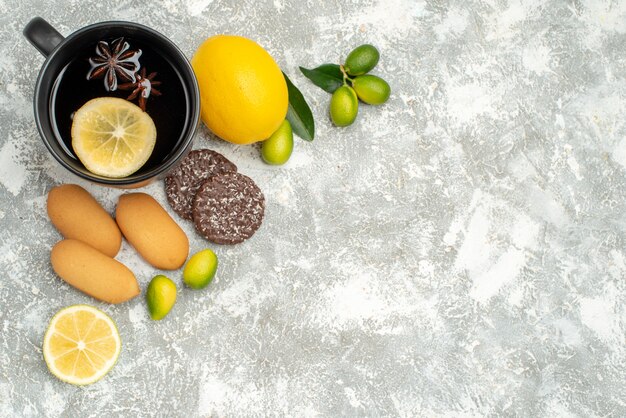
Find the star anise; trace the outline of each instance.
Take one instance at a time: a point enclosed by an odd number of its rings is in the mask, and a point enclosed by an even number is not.
[[[118,87],[118,77],[121,81],[132,82],[136,82],[136,74],[140,67],[139,58],[142,54],[142,50],[131,50],[128,42],[124,41],[124,37],[120,37],[111,42],[111,45],[104,41],[99,41],[95,48],[96,56],[89,59],[91,68],[87,75],[88,80],[104,77],[104,86],[107,91],[115,91]]]
[[[146,105],[147,99],[152,95],[159,97],[162,93],[154,87],[159,86],[162,82],[154,80],[157,74],[155,71],[146,76],[146,69],[142,68],[140,73],[136,74],[136,81],[122,84],[118,86],[120,90],[133,90],[126,100],[133,100],[137,97],[140,108],[144,111],[146,110]]]

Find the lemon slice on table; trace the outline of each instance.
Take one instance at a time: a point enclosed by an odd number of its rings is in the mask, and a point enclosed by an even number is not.
[[[107,97],[101,97],[89,101],[76,111],[74,116],[71,130],[72,146],[78,158],[90,172],[106,177],[117,178],[125,177],[137,171],[146,163],[154,148],[156,141],[156,127],[151,117],[139,107],[128,101],[119,98]]]
[[[61,380],[76,385],[85,385],[93,383],[102,378],[113,366],[116,362],[121,349],[121,340],[116,326],[112,319],[102,311],[87,305],[74,305],[61,310],[52,319],[44,336],[43,351],[44,359],[51,373]]]

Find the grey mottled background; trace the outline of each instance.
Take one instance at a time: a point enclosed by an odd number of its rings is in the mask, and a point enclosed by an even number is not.
[[[574,0],[421,1],[415,0],[328,1],[120,0],[116,1],[0,0],[0,417],[69,416],[425,416],[626,417],[626,58],[626,1]],[[213,246],[221,261],[217,279],[203,292],[180,287],[178,303],[165,321],[151,322],[142,297],[120,306],[102,305],[65,285],[51,270],[48,259],[51,246],[60,238],[45,216],[45,195],[52,185],[77,181],[57,165],[40,142],[33,120],[31,102],[35,78],[44,59],[21,37],[23,27],[32,16],[41,15],[67,34],[89,23],[120,18],[148,24],[172,38],[189,57],[204,38],[222,32],[251,37],[268,49],[309,100],[318,126],[314,143],[298,141],[291,162],[280,168],[263,165],[255,147],[238,147],[217,140],[202,128],[194,146],[214,148],[229,157],[265,191],[268,205],[265,223],[252,240],[234,247]],[[60,307],[88,302],[106,310],[119,325],[124,347],[118,364],[104,380],[82,389],[61,383],[47,372],[40,346],[49,319]],[[362,106],[356,124],[344,130],[332,127],[327,114],[329,96],[302,77],[296,67],[339,61],[351,48],[366,41],[377,45],[383,57],[375,72],[389,80],[394,92],[389,102],[381,108]],[[135,272],[144,289],[155,272],[126,245],[118,257]],[[112,212],[120,191],[82,183]],[[207,246],[188,223],[181,221],[195,252]],[[161,183],[144,189],[165,203]],[[180,284],[180,271],[168,274]]]

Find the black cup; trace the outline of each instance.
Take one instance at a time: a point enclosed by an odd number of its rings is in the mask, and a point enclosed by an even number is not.
[[[42,18],[36,17],[29,22],[23,31],[24,35],[46,58],[37,80],[34,95],[34,108],[35,120],[40,134],[46,146],[59,163],[76,175],[97,184],[126,188],[135,188],[144,186],[155,180],[161,179],[184,158],[191,148],[200,117],[200,102],[199,91],[196,79],[188,60],[173,42],[155,30],[136,23],[116,21],[103,22],[84,27],[65,38]],[[51,103],[53,88],[61,73],[76,56],[77,52],[85,49],[86,45],[96,45],[98,41],[105,39],[113,39],[121,36],[139,39],[150,44],[172,67],[180,78],[185,96],[186,110],[185,123],[180,128],[181,135],[177,141],[172,141],[170,150],[158,161],[150,161],[134,174],[118,179],[104,177],[89,172],[67,147],[55,131],[55,123]]]

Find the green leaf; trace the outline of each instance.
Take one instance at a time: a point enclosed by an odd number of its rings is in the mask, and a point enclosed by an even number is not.
[[[287,83],[289,103],[287,118],[291,125],[294,133],[306,141],[312,141],[314,138],[315,129],[313,116],[311,110],[299,89],[294,85],[284,72],[282,72]]]
[[[337,88],[343,85],[343,75],[339,65],[333,64],[325,64],[313,69],[308,69],[301,67],[299,67],[302,73],[314,83],[315,85],[332,94]]]

